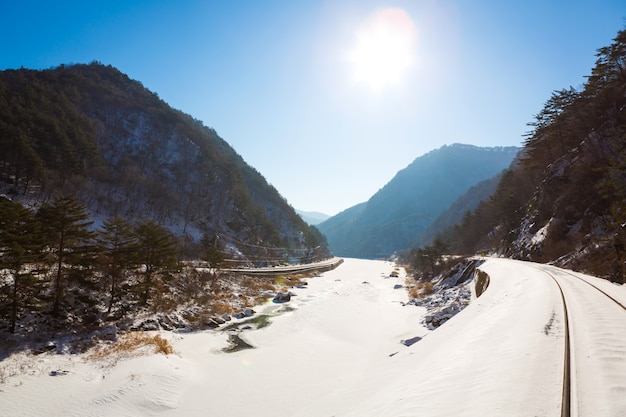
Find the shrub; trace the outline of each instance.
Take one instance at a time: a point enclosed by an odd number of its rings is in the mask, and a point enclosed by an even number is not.
[[[132,332],[122,337],[116,342],[106,347],[95,352],[92,357],[96,359],[102,359],[111,356],[130,356],[136,354],[142,350],[152,347],[154,348],[153,352],[157,354],[163,354],[167,355],[175,353],[169,341],[158,334],[154,335],[150,335],[144,332]]]
[[[418,298],[427,296],[432,294],[434,289],[434,282],[430,281],[424,282],[420,281],[408,289],[408,294],[410,298]]]
[[[217,315],[230,314],[232,314],[234,310],[232,305],[229,302],[225,301],[220,301],[218,300],[211,303],[210,308],[213,313]]]

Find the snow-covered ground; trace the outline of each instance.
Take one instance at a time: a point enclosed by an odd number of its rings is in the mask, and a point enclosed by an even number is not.
[[[271,323],[263,328],[243,331],[240,337],[255,348],[226,353],[228,332],[212,331],[189,334],[163,333],[174,345],[175,355],[144,355],[117,361],[88,359],[83,356],[45,354],[34,356],[17,355],[0,362],[5,374],[20,369],[20,375],[6,377],[0,388],[0,415],[13,416],[313,416],[560,416],[563,369],[563,324],[559,288],[534,265],[498,259],[489,260],[480,267],[491,276],[490,286],[483,295],[435,331],[429,331],[421,324],[427,309],[407,304],[407,291],[395,287],[404,283],[404,273],[397,278],[389,277],[394,265],[380,261],[347,259],[339,268],[312,279],[286,304],[268,304],[256,308],[258,317],[267,314]],[[610,355],[619,376],[600,383],[611,393],[606,400],[614,403],[611,411],[585,415],[626,415],[626,404],[618,402],[625,384],[618,379],[626,364],[625,348]],[[610,336],[622,341],[626,335],[624,317],[616,317]],[[626,288],[603,284],[618,297],[626,297]]]

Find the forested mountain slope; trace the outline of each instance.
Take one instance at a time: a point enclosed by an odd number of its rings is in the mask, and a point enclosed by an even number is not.
[[[447,208],[461,195],[478,182],[492,177],[508,167],[518,151],[517,147],[504,147],[482,148],[470,145],[454,144],[430,152],[416,159],[404,169],[398,172],[394,178],[355,212],[351,210],[345,212],[354,214],[347,222],[332,218],[317,226],[326,236],[332,251],[341,256],[376,258],[389,256],[395,251],[409,248],[418,236]],[[345,213],[334,217],[345,217]]]
[[[94,62],[88,65],[70,65],[42,71],[21,69],[0,71],[0,192],[35,208],[58,194],[75,195],[86,206],[97,226],[108,217],[117,216],[131,220],[152,219],[165,226],[187,242],[190,253],[202,235],[217,235],[236,252],[251,260],[277,255],[271,248],[283,248],[282,256],[291,253],[307,253],[310,249],[324,244],[324,238],[316,229],[308,226],[266,180],[243,160],[216,132],[189,116],[171,108],[156,95],[114,68]]]
[[[451,227],[459,223],[482,203],[489,200],[490,196],[494,193],[501,178],[501,173],[493,177],[480,182],[469,189],[435,219],[411,244],[412,247],[422,247],[430,244],[438,237],[445,239],[444,232],[450,231]]]
[[[493,196],[456,227],[450,241],[453,251],[470,253],[480,250],[491,249],[513,257],[557,264],[624,282],[626,249],[626,31],[620,31],[612,44],[598,50],[597,61],[586,83],[580,91],[571,88],[555,91],[530,125],[532,129],[527,138],[521,163],[504,174]]]

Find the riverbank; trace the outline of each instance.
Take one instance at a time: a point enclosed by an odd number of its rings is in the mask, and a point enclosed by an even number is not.
[[[391,278],[394,267],[391,263],[350,259],[338,268],[308,280],[308,285],[295,289],[291,302],[279,305],[271,302],[255,307],[257,324],[251,323],[247,329],[216,330],[193,333],[160,332],[174,348],[174,355],[147,354],[95,359],[88,355],[59,355],[48,353],[35,356],[18,355],[3,361],[5,368],[11,363],[25,371],[20,375],[11,377],[1,386],[0,407],[11,416],[143,416],[147,415],[180,416],[220,415],[237,416],[288,416],[319,409],[324,404],[335,404],[331,397],[337,392],[345,392],[347,387],[356,387],[364,374],[372,364],[387,360],[406,347],[402,341],[424,336],[428,331],[419,324],[424,309],[403,305],[408,301],[406,291],[397,287],[404,282],[404,274]],[[233,333],[251,347],[227,352]]]

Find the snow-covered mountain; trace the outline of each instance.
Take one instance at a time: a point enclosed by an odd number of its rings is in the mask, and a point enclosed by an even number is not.
[[[324,244],[323,236],[304,222],[273,187],[213,130],[188,115],[173,109],[151,92],[113,67],[94,63],[87,65],[62,66],[42,71],[21,69],[0,71],[0,132],[5,133],[0,142],[0,192],[35,206],[59,193],[77,195],[97,223],[113,215],[132,220],[150,218],[156,220],[188,242],[197,242],[203,234],[219,235],[225,243],[236,246],[240,253],[256,255],[275,247],[304,251]]]

